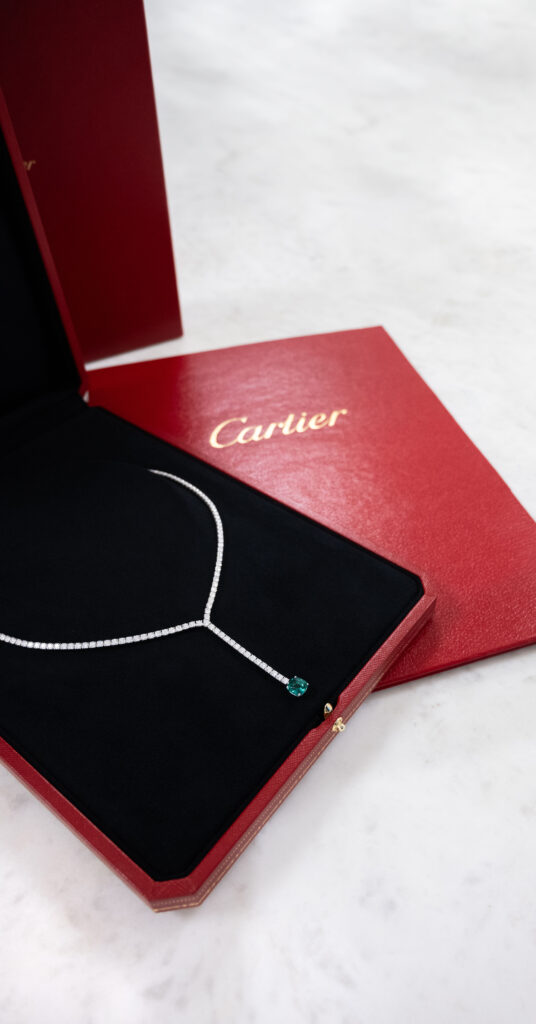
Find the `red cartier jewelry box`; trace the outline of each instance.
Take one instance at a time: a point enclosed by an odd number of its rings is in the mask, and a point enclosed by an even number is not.
[[[435,598],[429,590],[426,574],[420,573],[424,591],[411,610],[342,692],[332,713],[316,727],[312,728],[188,876],[168,881],[155,881],[84,815],[5,740],[0,739],[0,756],[6,765],[67,824],[155,910],[162,910],[199,905],[330,742],[342,733],[349,718],[429,618],[434,608]],[[87,380],[79,354],[74,330],[37,209],[3,99],[0,92],[0,118],[19,185],[22,192],[56,302],[80,372],[82,393],[87,387]],[[208,385],[208,395],[221,383],[215,375]],[[186,408],[188,404],[188,384],[184,380]],[[316,519],[326,518],[323,510]],[[257,383],[262,387],[262,376]]]
[[[432,622],[376,684],[384,688],[536,641],[536,524],[383,329],[374,328],[276,341],[91,371],[88,376],[90,400],[181,447],[400,564],[420,568],[438,599]]]
[[[56,0],[52,5],[33,0],[5,0],[0,11],[0,52],[3,88],[26,167],[84,356],[89,360],[176,337],[182,333],[144,11],[142,0],[112,0],[99,4]]]

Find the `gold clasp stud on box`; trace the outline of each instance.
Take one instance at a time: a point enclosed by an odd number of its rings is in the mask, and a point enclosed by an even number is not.
[[[332,732],[339,733],[344,731],[346,727],[344,723],[343,719],[340,715],[335,721],[332,727]],[[331,715],[334,710],[332,704],[328,702],[324,706],[323,712],[324,714],[324,719],[326,719]]]

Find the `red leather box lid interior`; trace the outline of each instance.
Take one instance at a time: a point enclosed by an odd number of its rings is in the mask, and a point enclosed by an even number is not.
[[[369,547],[425,575],[437,599],[435,617],[379,684],[388,686],[533,642],[536,637],[536,524],[381,327],[266,343],[92,371],[89,375],[91,401],[180,446]],[[344,409],[332,425],[318,418],[302,432],[295,427],[322,412],[326,416]],[[292,412],[288,434],[277,425],[268,439],[262,437],[271,423],[283,425]],[[214,435],[221,422],[233,420]]]
[[[2,64],[2,86],[37,203],[82,350],[87,361],[180,335],[181,327],[145,20],[142,0],[112,0],[99,4],[57,0],[53,5],[31,0],[20,3],[8,1],[0,12],[0,56]]]

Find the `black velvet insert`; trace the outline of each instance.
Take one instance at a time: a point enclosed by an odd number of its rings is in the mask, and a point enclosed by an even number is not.
[[[419,578],[182,452],[99,409],[88,409],[80,400],[77,414],[52,426],[3,460],[0,529],[4,539],[0,589],[0,631],[35,640],[87,640],[148,631],[202,616],[211,581],[216,550],[215,528],[210,512],[198,498],[172,482],[147,473],[145,466],[168,470],[197,484],[217,503],[225,530],[224,563],[212,621],[283,674],[304,676],[311,684],[308,693],[300,699],[203,628],[141,644],[76,652],[45,652],[0,645],[0,730],[3,736],[156,880],[186,876],[308,731],[320,724],[325,701],[332,702],[418,600],[423,591]]]
[[[78,386],[79,378],[33,231],[4,140],[0,134],[0,315],[2,346],[2,363],[0,377],[0,414],[20,406],[25,402],[54,391],[73,390]]]

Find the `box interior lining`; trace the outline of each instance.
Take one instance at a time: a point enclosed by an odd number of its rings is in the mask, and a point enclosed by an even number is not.
[[[199,499],[172,482],[146,472],[148,466],[171,471],[200,486],[218,505],[226,534],[223,567],[212,618],[217,625],[283,674],[301,676],[311,684],[305,697],[293,698],[282,685],[204,629],[198,629],[138,644],[85,651],[49,652],[0,644],[0,724],[2,736],[155,880],[187,876],[305,735],[321,722],[325,701],[335,704],[340,693],[420,598],[423,589],[417,577],[211,467],[97,408],[89,409],[80,400],[80,412],[4,457],[0,527],[5,543],[0,594],[0,631],[38,641],[88,640],[155,630],[201,617],[211,581],[216,549],[215,526],[209,511]]]
[[[0,303],[4,344],[2,348],[2,372],[0,376],[0,415],[19,408],[24,404],[58,391],[71,391],[79,387],[79,375],[70,348],[34,233],[3,136],[0,136],[0,183],[2,191],[2,201],[0,205],[0,260],[2,271],[0,278]]]

